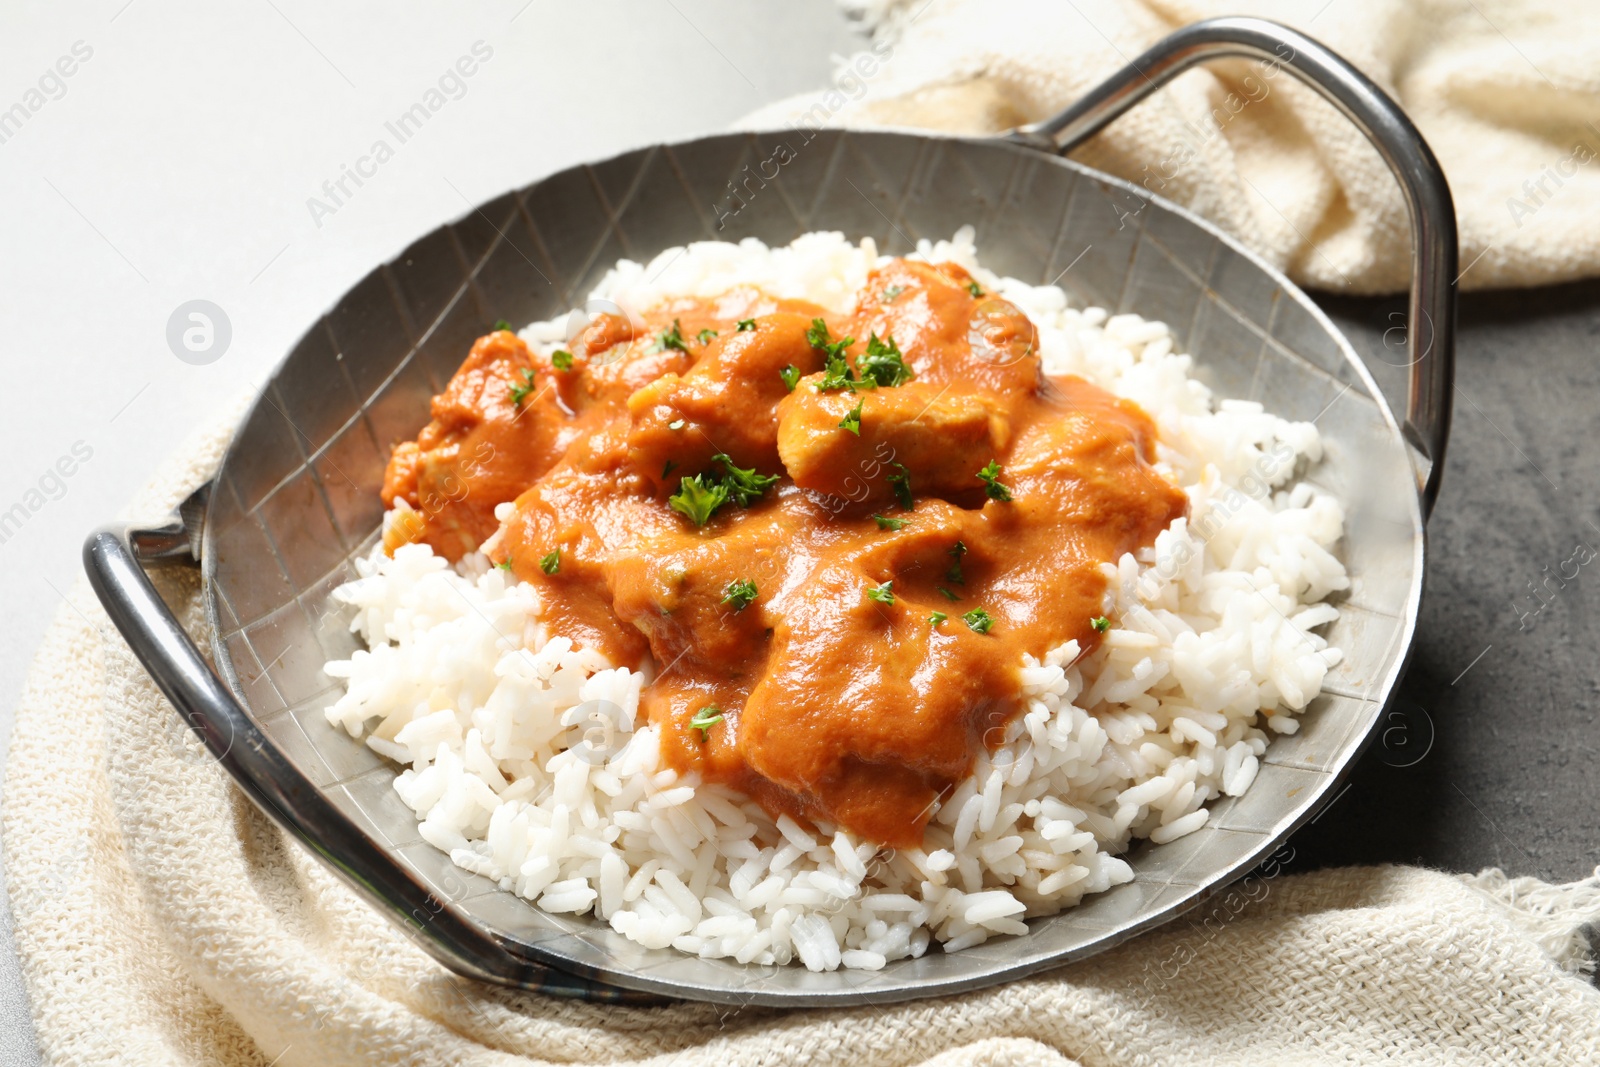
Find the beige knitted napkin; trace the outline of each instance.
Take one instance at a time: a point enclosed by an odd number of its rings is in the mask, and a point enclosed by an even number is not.
[[[149,1067],[667,1062],[689,1064],[1101,1064],[1600,1063],[1600,992],[1585,977],[1593,965],[1582,927],[1600,918],[1600,877],[1561,887],[1489,872],[1469,878],[1404,868],[1359,868],[1253,880],[1188,922],[1180,921],[1093,959],[1037,978],[955,998],[837,1012],[740,1011],[694,1004],[655,1009],[601,1007],[510,992],[457,979],[429,960],[243,799],[161,697],[80,581],[52,624],[23,692],[6,778],[2,826],[8,891],[40,1043],[48,1064]],[[236,413],[197,437],[136,500],[134,516],[162,516],[215,467]],[[199,633],[194,572],[175,567],[158,575],[164,593]]]
[[[1591,0],[840,0],[874,32],[873,50],[842,61],[833,91],[807,94],[764,109],[742,123],[750,129],[790,124],[913,125],[967,133],[991,133],[1054,114],[1168,32],[1202,18],[1251,13],[1289,23],[1333,48],[1369,75],[1402,104],[1438,155],[1453,189],[1461,234],[1461,285],[1470,288],[1541,285],[1600,273],[1600,5]],[[1234,233],[1304,285],[1361,294],[1400,291],[1408,285],[1409,229],[1395,182],[1379,158],[1349,123],[1287,73],[1235,60],[1187,74],[1076,153],[1074,157],[1182,203]]]

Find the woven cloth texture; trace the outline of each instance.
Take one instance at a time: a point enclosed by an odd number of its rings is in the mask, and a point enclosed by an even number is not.
[[[1189,23],[1220,15],[1255,15],[1284,22],[1326,44],[1359,68],[1402,105],[1443,164],[1457,206],[1462,288],[1522,287],[1572,280],[1600,272],[1600,4],[1558,0],[842,0],[873,35],[872,50],[841,60],[834,87],[766,107],[741,123],[748,128],[806,125],[916,126],[969,134],[991,133],[1052,116],[1166,34]],[[1189,72],[1075,152],[1073,157],[1189,207],[1238,236],[1303,285],[1343,293],[1397,293],[1409,283],[1410,227],[1395,179],[1362,135],[1312,90],[1271,65],[1234,59]]]

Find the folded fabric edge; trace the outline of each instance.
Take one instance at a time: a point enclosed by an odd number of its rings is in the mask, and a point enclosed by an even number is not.
[[[1547,883],[1530,876],[1510,877],[1498,868],[1487,868],[1476,874],[1459,875],[1460,880],[1503,908],[1512,924],[1533,941],[1561,968],[1570,973],[1591,976],[1595,974],[1600,954],[1600,865],[1589,877],[1564,884]]]

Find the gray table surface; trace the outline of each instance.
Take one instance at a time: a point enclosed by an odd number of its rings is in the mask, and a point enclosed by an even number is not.
[[[577,5],[521,0],[407,8],[279,2],[238,6],[110,0],[87,6],[12,4],[0,18],[0,107],[6,110],[80,40],[93,54],[0,148],[0,195],[8,206],[0,263],[0,356],[6,372],[9,461],[0,472],[0,512],[27,499],[59,457],[85,445],[93,455],[0,543],[9,610],[0,616],[0,757],[4,756],[28,661],[63,593],[79,577],[78,546],[85,531],[114,514],[203,416],[260,382],[306,323],[374,263],[474,203],[541,173],[637,144],[720,128],[765,101],[826,84],[830,52],[851,52],[859,43],[829,0],[750,8],[731,0],[615,0]],[[1392,746],[1367,758],[1338,802],[1295,840],[1301,866],[1400,860],[1465,871],[1488,865],[1559,881],[1583,876],[1600,860],[1594,777],[1600,626],[1586,568],[1525,625],[1529,591],[1583,542],[1600,549],[1600,461],[1589,435],[1600,394],[1600,283],[1465,299],[1455,437],[1432,535],[1428,593],[1405,695],[1411,756],[1395,758]],[[495,56],[337,212],[314,221],[307,204],[479,39]],[[234,339],[224,358],[201,368],[178,361],[165,342],[168,315],[195,297],[217,302],[231,318]],[[11,939],[9,910],[0,909],[0,1064],[34,1064],[38,1058]],[[1325,301],[1380,370],[1395,301]]]
[[[1600,402],[1600,281],[1529,291],[1463,296],[1454,421],[1443,486],[1430,526],[1426,590],[1411,663],[1400,690],[1399,741],[1415,747],[1373,746],[1343,793],[1295,842],[1299,864],[1316,866],[1393,861],[1467,872],[1487,866],[1561,882],[1587,876],[1600,864],[1600,784],[1594,771],[1600,748],[1599,590],[1595,569],[1567,561],[1600,558],[1600,452],[1595,439]],[[1391,396],[1399,395],[1403,372],[1385,363],[1398,358],[1384,334],[1402,320],[1403,302],[1323,298],[1319,300],[1345,330]]]

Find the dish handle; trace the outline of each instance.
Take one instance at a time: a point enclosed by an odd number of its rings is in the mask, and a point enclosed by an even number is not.
[[[91,585],[112,621],[168,700],[246,795],[357,892],[397,924],[430,955],[456,974],[554,995],[601,1002],[646,1005],[665,1003],[661,997],[619,989],[550,967],[526,956],[518,945],[480,928],[408,870],[307,780],[255,722],[210,665],[157,592],[144,568],[146,563],[159,560],[197,560],[209,486],[203,486],[184,502],[172,523],[155,529],[108,525],[88,536],[82,554]]]
[[[1285,68],[1328,100],[1368,138],[1398,180],[1411,222],[1413,257],[1406,333],[1409,375],[1404,432],[1413,452],[1413,464],[1424,520],[1430,514],[1439,489],[1452,412],[1458,267],[1458,242],[1452,196],[1441,166],[1418,130],[1395,101],[1354,66],[1317,41],[1280,23],[1252,17],[1222,17],[1195,23],[1164,38],[1075,103],[1053,117],[1012,131],[1008,139],[1059,154],[1071,151],[1180,74],[1199,64],[1222,58],[1256,59]]]

